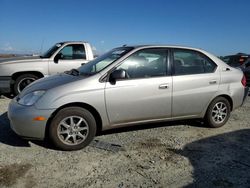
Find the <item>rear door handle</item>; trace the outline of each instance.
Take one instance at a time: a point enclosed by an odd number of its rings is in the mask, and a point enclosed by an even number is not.
[[[169,84],[161,84],[160,86],[159,84],[159,89],[167,89],[169,86]]]
[[[218,82],[216,80],[213,80],[209,81],[209,84],[216,84]]]
[[[231,69],[227,67],[222,69],[224,71],[230,71]]]

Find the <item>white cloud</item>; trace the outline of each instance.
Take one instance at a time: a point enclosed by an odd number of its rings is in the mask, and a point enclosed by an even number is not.
[[[23,49],[19,49],[15,48],[8,42],[4,43],[6,44],[0,45],[0,53],[11,53],[16,54],[14,53],[21,54],[35,54],[39,53],[35,50]]]
[[[14,50],[14,48],[10,45],[11,44],[7,42],[7,43],[4,44],[0,49],[1,50],[6,52],[10,52]]]
[[[13,48],[10,46],[6,46],[8,47],[4,47],[3,50],[6,51],[13,51]]]

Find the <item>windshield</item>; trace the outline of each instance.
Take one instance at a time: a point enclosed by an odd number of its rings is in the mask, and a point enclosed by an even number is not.
[[[116,48],[104,54],[84,65],[79,68],[80,75],[92,75],[101,71],[110,65],[115,61],[117,60],[133,49],[132,47],[122,47],[120,48]]]
[[[247,60],[249,56],[245,55],[235,55],[233,56],[226,56],[222,58],[223,61],[229,65],[233,67],[238,67],[244,64],[245,64],[245,63]]]
[[[41,56],[39,57],[44,58],[49,58],[64,44],[62,43],[57,43],[57,44],[53,46]]]

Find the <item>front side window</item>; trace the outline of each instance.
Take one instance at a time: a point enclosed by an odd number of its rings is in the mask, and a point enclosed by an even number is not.
[[[186,75],[195,74],[210,73],[214,72],[217,66],[214,62],[204,55],[198,52],[190,50],[181,50],[177,49],[179,50],[173,50],[173,60],[175,75]]]
[[[62,57],[62,59],[66,60],[81,59],[86,59],[86,55],[84,45],[80,44],[74,44],[72,45],[68,45],[63,48],[59,53],[61,53]]]
[[[168,51],[165,49],[145,49],[136,52],[123,61],[121,65],[117,67],[117,70],[122,69],[126,71],[127,77],[126,79],[130,79],[145,78],[151,77],[166,76],[167,70],[167,59]]]

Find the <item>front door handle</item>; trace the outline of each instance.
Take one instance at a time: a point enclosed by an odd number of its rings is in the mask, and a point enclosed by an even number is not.
[[[161,84],[160,86],[159,84],[159,89],[167,89],[169,86],[169,84]]]
[[[209,81],[209,84],[216,84],[218,82],[216,80],[213,80]]]

